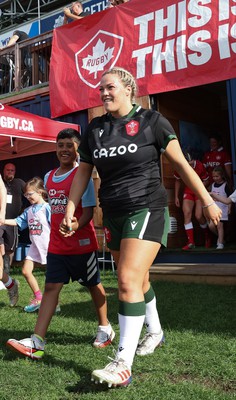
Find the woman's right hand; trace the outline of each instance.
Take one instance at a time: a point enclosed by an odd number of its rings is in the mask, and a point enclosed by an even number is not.
[[[222,211],[217,205],[214,201],[207,206],[203,207],[203,213],[207,221],[211,220],[214,224],[216,227],[220,220],[222,215]]]

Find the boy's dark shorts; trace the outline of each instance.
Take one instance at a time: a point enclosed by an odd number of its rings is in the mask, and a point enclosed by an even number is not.
[[[74,281],[78,281],[81,285],[86,286],[95,286],[101,282],[100,278],[100,274],[98,260],[96,252],[92,252],[79,255],[63,255],[48,253],[47,258],[46,283],[61,283],[68,284],[70,280]]]

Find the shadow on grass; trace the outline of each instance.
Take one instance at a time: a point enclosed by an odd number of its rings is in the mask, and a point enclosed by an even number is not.
[[[68,392],[81,392],[85,393],[97,391],[97,386],[91,382],[91,370],[83,367],[82,364],[74,362],[72,359],[67,361],[53,357],[49,355],[45,355],[42,360],[29,360],[30,362],[43,365],[46,367],[54,366],[53,367],[58,367],[65,370],[73,370],[77,374],[82,377],[80,381],[74,386],[68,386]],[[4,357],[5,361],[12,361],[18,358],[24,359],[26,357],[17,353],[8,351],[6,347],[6,357]],[[102,391],[106,388],[102,388],[98,391]]]
[[[235,311],[236,305],[236,286],[211,285],[201,284],[154,281],[152,285],[155,291],[157,298],[157,306],[161,322],[164,329],[170,329],[182,331],[187,330],[193,330],[197,332],[224,334],[235,337],[236,315]],[[75,287],[68,285],[63,289],[61,297],[61,313],[56,316],[58,323],[62,320],[62,333],[66,330],[63,327],[67,322],[67,318],[73,318],[79,324],[81,320],[85,322],[93,322],[96,328],[97,321],[94,304],[91,300],[89,295],[84,287],[75,284]],[[112,278],[105,274],[103,282],[106,289],[108,305],[108,318],[113,325],[117,324],[118,303],[117,296],[117,282]],[[35,325],[35,314],[31,316],[26,316],[26,322],[29,326],[29,332],[11,331],[7,332],[0,328],[0,334],[2,339],[12,337],[28,337]],[[80,324],[76,329],[77,335],[70,335],[66,339],[71,343],[75,341],[80,344],[84,341],[88,343],[91,339],[94,332],[91,332],[91,336],[82,334]],[[50,330],[47,336],[51,342],[51,338],[59,343],[63,343],[63,334],[55,333],[50,326]],[[9,306],[9,319],[11,313],[19,313],[19,318],[24,318],[21,314],[25,312],[19,312],[17,307],[11,310]],[[1,301],[0,306],[7,307]],[[27,321],[32,318],[32,324]]]
[[[87,301],[82,303],[78,302],[69,303],[65,304],[61,303],[61,313],[57,315],[57,318],[63,317],[64,318],[69,318],[82,319],[85,321],[97,321],[95,309],[94,305],[91,301]],[[117,322],[118,304],[117,296],[113,296],[115,297],[113,299],[109,297],[108,302],[108,316],[109,320]]]
[[[107,385],[102,385],[100,384],[98,385],[92,382],[91,381],[90,376],[86,377],[85,376],[81,378],[81,379],[77,384],[73,386],[69,386],[65,388],[68,392],[69,393],[76,393],[87,394],[85,393],[95,394],[99,392],[107,392],[110,390]],[[91,372],[90,370],[90,374],[91,376]]]
[[[222,334],[227,334],[235,337],[236,315],[235,311],[236,305],[236,286],[221,286],[213,285],[191,284],[168,282],[160,282],[154,281],[152,284],[157,296],[157,306],[163,327],[168,327],[171,329],[183,331],[186,330],[193,330],[197,332],[202,332]]]
[[[200,333],[201,332],[224,334],[235,336],[236,316],[235,310],[236,306],[236,286],[224,286],[163,282],[154,281],[152,285],[155,291],[157,298],[157,306],[161,322],[164,329],[168,328],[181,331],[188,330],[193,330]],[[91,300],[74,302],[64,304],[62,299],[61,308],[61,313],[52,318],[57,318],[59,323],[60,319],[64,319],[64,325],[67,318],[73,318],[79,322],[81,320],[96,323],[97,320],[94,306]],[[113,325],[117,324],[118,303],[116,291],[112,288],[106,292],[110,292],[108,298],[108,318]],[[90,337],[83,335],[78,325],[78,334],[71,337],[71,341],[76,340],[79,344],[83,341],[88,342],[91,338],[94,332],[92,332]],[[24,336],[24,332],[20,332],[20,337],[27,337],[34,327],[35,323],[35,313],[32,317],[32,325],[29,326],[29,330]],[[8,331],[8,337],[17,337],[15,332]],[[60,335],[55,333],[53,336],[57,340],[61,340]],[[0,334],[2,338],[5,336],[4,331],[0,327]],[[9,313],[17,311],[9,308]],[[52,331],[50,331],[47,336],[52,337]]]
[[[157,298],[157,306],[161,322],[164,329],[168,328],[181,331],[188,330],[193,330],[197,332],[204,332],[230,335],[235,337],[236,315],[235,311],[236,305],[236,286],[224,286],[167,282],[160,282],[156,281],[151,283],[155,291]],[[81,303],[73,303],[62,305],[62,314],[65,318],[70,317],[87,320],[96,321],[95,310],[92,302],[89,301]],[[108,294],[108,317],[112,324],[117,324],[118,303],[117,296],[117,291],[112,288],[105,288]]]
[[[81,376],[81,378],[77,384],[72,386],[65,388],[69,393],[88,393],[107,392],[109,388],[105,385],[97,385],[91,381],[91,370],[83,366],[82,363],[75,362],[72,360],[65,360],[54,357],[45,353],[45,354],[42,360],[33,360],[29,359],[29,363],[30,362],[43,365],[46,367],[58,367],[66,371],[71,369],[79,376]],[[16,358],[23,359],[28,359],[25,356],[13,351],[10,351],[6,346],[3,350],[4,356],[4,361],[13,362]],[[19,333],[19,337],[20,332],[15,332],[15,337]],[[75,340],[71,343],[75,344]]]

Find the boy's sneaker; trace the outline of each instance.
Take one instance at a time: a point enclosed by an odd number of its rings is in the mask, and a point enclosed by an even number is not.
[[[30,304],[24,307],[24,311],[29,313],[37,311],[40,307],[41,303],[41,300],[34,298],[30,303]]]
[[[107,383],[109,388],[111,387],[122,386],[124,387],[129,385],[130,384],[132,380],[131,369],[125,364],[124,360],[120,359],[116,359],[111,362],[103,369],[99,370],[95,370],[92,372],[91,379],[93,381],[95,381],[95,383],[103,383],[103,382]]]
[[[220,250],[224,249],[224,244],[220,243],[217,243],[217,245],[216,250]]]
[[[195,244],[193,243],[187,243],[183,248],[182,246],[182,250],[190,250],[195,248]]]
[[[10,349],[32,359],[40,359],[43,357],[44,353],[44,347],[46,342],[44,340],[43,342],[36,338],[34,334],[30,336],[32,337],[24,339],[17,341],[19,340],[13,339],[9,339],[6,344]]]
[[[19,282],[17,280],[13,280],[14,284],[9,290],[8,288],[8,294],[10,302],[10,306],[13,307],[16,305],[19,297]]]
[[[101,326],[98,327],[98,328],[96,337],[94,343],[93,341],[93,346],[97,348],[103,348],[111,344],[115,336],[115,333],[111,327],[111,331],[109,334],[103,330]]]
[[[137,355],[144,356],[150,354],[152,354],[157,347],[161,347],[164,344],[165,340],[164,335],[162,330],[160,334],[148,333],[146,333],[144,337],[140,341],[137,348],[136,353]]]

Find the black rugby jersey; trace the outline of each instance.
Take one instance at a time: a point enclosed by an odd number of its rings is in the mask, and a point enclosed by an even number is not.
[[[81,162],[86,162],[95,165],[101,179],[101,186],[99,192],[99,201],[104,214],[109,215],[120,215],[124,213],[148,207],[152,210],[167,206],[167,197],[165,188],[161,185],[160,166],[160,155],[165,149],[170,140],[177,138],[171,125],[161,114],[156,111],[143,109],[139,106],[135,106],[128,116],[117,119],[108,114],[93,119],[89,125],[79,147],[79,151],[81,158]]]

